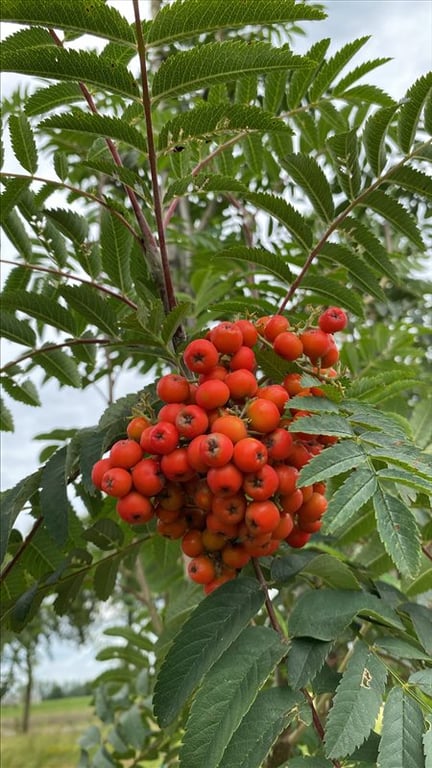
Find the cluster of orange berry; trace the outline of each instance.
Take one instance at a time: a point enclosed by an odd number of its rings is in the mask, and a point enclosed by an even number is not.
[[[339,307],[331,307],[320,315],[317,326],[295,333],[284,314],[261,318],[255,323],[245,319],[217,323],[203,338],[192,340],[183,351],[183,362],[191,376],[169,373],[158,380],[156,390],[162,405],[155,417],[135,416],[128,425],[126,438],[116,442],[106,456],[95,463],[92,473],[93,484],[107,494],[117,498],[117,512],[122,519],[132,525],[146,523],[155,518],[157,533],[181,541],[182,552],[189,558],[187,569],[191,579],[203,585],[207,594],[225,581],[234,578],[250,559],[273,554],[283,541],[296,548],[302,547],[321,526],[321,519],[327,507],[324,482],[297,488],[300,468],[336,438],[288,431],[290,424],[300,416],[310,415],[307,409],[290,409],[289,402],[291,396],[318,396],[324,394],[319,387],[301,387],[301,372],[288,373],[280,384],[258,380],[255,347],[268,345],[284,359],[311,366],[327,376],[335,376],[333,366],[339,355],[333,333],[343,329],[347,322],[346,314]]]

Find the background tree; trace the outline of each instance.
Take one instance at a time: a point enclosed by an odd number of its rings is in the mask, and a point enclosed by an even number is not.
[[[109,392],[123,369],[136,370],[138,391],[111,403],[95,425],[52,437],[57,447],[38,470],[2,495],[4,625],[18,634],[52,594],[56,611],[68,615],[86,589],[106,601],[117,587],[128,595],[128,622],[107,632],[124,641],[106,648],[101,657],[117,659],[116,669],[101,676],[94,701],[105,728],[91,728],[82,739],[81,765],[143,764],[154,757],[161,764],[203,767],[369,765],[421,766],[430,758],[431,624],[424,600],[430,581],[431,406],[424,283],[410,275],[431,240],[425,206],[432,192],[426,166],[431,156],[431,75],[418,78],[399,103],[362,78],[387,60],[351,64],[367,40],[361,37],[329,56],[329,40],[318,41],[303,57],[294,53],[297,27],[323,18],[321,7],[282,0],[248,0],[240,4],[191,0],[164,5],[152,21],[142,21],[140,3],[133,0],[134,24],[104,3],[3,0],[2,18],[25,26],[3,42],[2,69],[50,81],[8,104],[8,132],[22,173],[3,172],[2,223],[17,256],[3,288],[3,334],[21,350],[2,366],[2,384],[7,398],[38,405],[34,371],[84,391],[103,382]],[[181,356],[188,340],[200,337],[218,319],[285,314],[297,330],[313,323],[327,304],[342,306],[349,314],[335,383],[301,361],[286,362],[266,348],[258,350],[259,369],[266,380],[281,381],[287,373],[300,373],[303,388],[319,386],[325,397],[308,398],[308,413],[289,427],[289,432],[328,436],[330,445],[303,466],[298,485],[303,488],[326,482],[329,502],[322,529],[301,552],[285,543],[274,557],[254,559],[238,576],[202,600],[202,591],[186,581],[178,542],[155,535],[154,523],[128,528],[117,518],[114,499],[98,492],[90,477],[95,462],[124,434],[131,415],[161,407],[153,381],[168,370],[184,370]],[[35,521],[25,537],[12,527],[24,507]],[[105,40],[101,53],[85,50],[85,32]],[[42,159],[53,164],[49,174],[38,171]],[[12,429],[12,415],[3,410],[4,427]],[[303,399],[291,399],[289,408],[302,409]],[[380,733],[373,729],[380,713],[383,717]]]

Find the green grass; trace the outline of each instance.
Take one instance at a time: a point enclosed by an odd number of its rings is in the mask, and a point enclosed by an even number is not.
[[[6,706],[1,708],[1,765],[7,768],[76,768],[79,757],[78,740],[90,723],[95,722],[89,696],[45,701],[33,705],[31,710],[30,731],[26,734],[19,733],[21,709],[15,706]]]

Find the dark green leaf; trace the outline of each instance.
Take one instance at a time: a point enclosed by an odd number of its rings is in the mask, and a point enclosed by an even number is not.
[[[432,182],[431,177],[414,168],[406,165],[397,168],[391,175],[391,181],[407,190],[407,191],[430,199],[432,196]]]
[[[339,133],[328,139],[327,144],[333,159],[340,185],[347,196],[349,200],[353,200],[357,195],[359,191],[361,182],[361,175],[358,154],[359,156],[359,149],[357,131],[353,130],[343,133]]]
[[[110,598],[114,592],[120,561],[119,557],[113,558],[106,558],[100,561],[96,567],[93,581],[95,592],[97,599],[104,601]]]
[[[323,298],[325,304],[341,306],[349,312],[358,317],[362,317],[364,313],[364,309],[359,298],[351,288],[347,288],[338,281],[330,277],[326,276],[325,280],[317,276],[311,275],[307,275],[302,281],[300,285],[303,289],[314,293]]]
[[[11,115],[9,119],[9,128],[12,146],[15,156],[20,164],[31,174],[35,174],[38,164],[38,156],[36,144],[31,126],[29,120],[22,112],[20,115]]]
[[[34,407],[41,405],[38,393],[35,384],[31,379],[27,379],[18,384],[14,379],[5,376],[1,378],[1,383],[6,392],[15,400]]]
[[[6,407],[2,398],[0,400],[1,411],[0,414],[0,431],[14,432],[14,422],[12,414],[10,410]]]
[[[353,217],[349,216],[340,224],[340,229],[347,233],[348,238],[355,242],[360,255],[380,274],[387,275],[392,281],[397,282],[397,274],[391,262],[388,257],[387,252],[381,242],[376,236],[372,230]]]
[[[360,589],[360,584],[353,571],[348,565],[338,558],[326,553],[318,555],[306,563],[302,569],[302,573],[313,576],[326,585],[336,589]]]
[[[155,713],[162,728],[168,725],[181,709],[200,680],[222,654],[232,643],[249,621],[257,613],[264,601],[264,595],[257,581],[247,578],[240,578],[223,585],[203,600],[183,626],[170,649],[161,668],[155,689],[154,704]]]
[[[286,729],[295,716],[302,697],[288,688],[278,688],[274,687],[265,689],[259,692],[255,700],[229,742],[218,765],[218,768],[260,768],[279,734]]]
[[[216,257],[221,258],[232,259],[257,265],[263,268],[263,271],[267,271],[277,276],[284,282],[289,284],[292,280],[292,276],[289,268],[285,261],[279,256],[261,248],[249,248],[245,246],[238,245],[217,252]]]
[[[334,79],[343,69],[354,56],[365,44],[369,40],[369,36],[364,36],[345,45],[331,58],[324,62],[315,78],[310,90],[310,99],[313,103],[326,92]]]
[[[56,226],[61,232],[73,242],[79,246],[81,246],[88,236],[88,220],[74,211],[63,209],[45,209],[44,213]]]
[[[313,234],[311,229],[302,215],[289,203],[283,199],[267,193],[245,191],[245,198],[259,208],[274,216],[291,234],[302,248],[308,251],[312,244]]]
[[[330,652],[332,646],[332,642],[317,640],[313,638],[302,637],[293,639],[290,646],[287,657],[288,682],[291,687],[295,689],[300,689],[311,682],[324,664],[326,659]]]
[[[74,334],[76,329],[74,320],[69,311],[56,302],[47,300],[47,298],[34,292],[29,292],[22,290],[18,290],[10,294],[3,295],[2,304],[5,310],[15,311],[19,311],[29,315],[42,323],[49,325],[69,333]]]
[[[417,702],[399,686],[395,686],[390,692],[385,705],[383,719],[378,761],[380,768],[392,768],[398,766],[405,768],[422,768],[424,764],[424,757],[422,745],[422,735],[424,727],[422,712]]]
[[[378,281],[374,270],[369,267],[368,263],[368,259],[364,259],[354,250],[341,245],[337,243],[326,243],[322,249],[322,255],[345,267],[348,271],[349,276],[361,289],[365,293],[375,297],[380,301],[385,302],[386,300],[385,294]]]
[[[386,163],[386,133],[392,120],[397,108],[396,106],[382,108],[369,117],[366,123],[363,136],[364,144],[367,158],[376,176],[380,175]]]
[[[299,432],[303,432],[308,434],[336,436],[341,437],[352,437],[354,434],[349,422],[341,416],[329,414],[324,415],[308,416],[303,416],[295,419],[289,426],[289,431],[294,433]],[[291,401],[288,406],[291,408]]]
[[[399,498],[378,490],[375,494],[373,499],[377,525],[377,529],[384,547],[398,569],[405,575],[413,577],[417,574],[420,564],[420,536],[417,524],[413,514]]]
[[[58,107],[64,107],[68,103],[72,103],[83,100],[83,94],[77,83],[61,83],[46,87],[40,88],[30,95],[25,104],[25,111],[28,116],[33,116],[42,114]]]
[[[67,451],[67,447],[63,446],[52,456],[42,470],[40,499],[41,503],[41,511],[48,531],[58,546],[62,546],[66,541],[68,534],[68,515],[69,507],[67,495],[65,472],[65,463]]]
[[[430,610],[425,606],[414,603],[407,602],[399,606],[398,610],[408,614],[413,624],[417,636],[425,651],[432,656],[432,618]]]
[[[401,629],[402,625],[396,614],[384,601],[373,595],[353,590],[337,590],[325,588],[304,593],[297,599],[292,612],[289,624],[290,635],[294,637],[311,637],[324,641],[330,641],[336,638],[343,630],[347,628],[357,614],[374,619],[383,624]]]
[[[7,312],[1,312],[1,335],[6,338],[15,343],[31,347],[35,345],[36,341],[36,337],[35,333],[31,327],[26,321],[18,319],[17,317]]]
[[[393,467],[387,467],[377,471],[377,478],[387,480],[413,488],[419,493],[424,493],[427,495],[432,495],[432,482],[418,475],[404,469]]]
[[[19,177],[15,178],[9,178],[6,183],[4,180],[5,186],[5,191],[1,193],[0,202],[0,215],[2,223],[7,219],[7,217],[18,202],[24,192],[28,189],[31,179],[29,178],[22,178]]]
[[[10,532],[17,517],[24,505],[33,495],[39,487],[40,481],[41,471],[39,470],[21,480],[16,486],[1,493],[0,538],[0,561],[2,562],[5,556]]]
[[[127,294],[132,282],[130,271],[130,257],[133,238],[130,232],[118,218],[108,211],[104,211],[101,220],[101,229],[100,240],[102,263],[104,269],[114,285],[119,288],[123,294]]]
[[[143,153],[147,152],[147,144],[141,132],[133,126],[129,125],[123,120],[119,118],[95,114],[88,114],[78,109],[74,109],[69,112],[54,115],[44,120],[40,125],[40,129],[56,129],[67,135],[68,130],[69,131],[91,135],[102,136],[116,140],[134,148]]]
[[[374,642],[374,646],[377,651],[382,653],[386,656],[390,655],[394,657],[413,660],[414,659],[425,661],[430,661],[430,656],[424,652],[420,644],[413,639],[409,641],[398,637],[386,636],[388,637],[377,637]]]
[[[183,321],[187,319],[191,314],[192,310],[192,306],[190,302],[182,302],[175,307],[166,317],[161,328],[161,336],[164,342],[168,344]]]
[[[161,65],[156,73],[153,83],[153,98],[155,102],[188,93],[216,83],[226,83],[258,73],[281,71],[310,66],[310,62],[306,57],[294,56],[288,47],[274,48],[264,42],[254,42],[250,45],[243,41],[225,41],[223,42],[214,42],[169,56]]]
[[[83,532],[82,537],[85,541],[90,541],[103,551],[108,551],[122,544],[124,537],[123,532],[119,525],[109,518],[101,518]]]
[[[41,366],[49,377],[56,378],[62,384],[66,386],[71,386],[79,389],[81,385],[81,377],[76,363],[74,359],[59,349],[53,349],[49,347],[52,346],[48,344],[38,349],[34,355],[33,360]]]
[[[207,674],[193,701],[180,753],[180,765],[189,768],[200,768],[205,764],[207,768],[218,768],[226,746],[252,704],[259,688],[263,685],[275,666],[286,652],[286,646],[274,630],[264,627],[246,627],[215,663]]]

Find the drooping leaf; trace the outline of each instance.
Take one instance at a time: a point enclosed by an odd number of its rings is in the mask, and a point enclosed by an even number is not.
[[[334,215],[334,208],[332,195],[329,183],[323,171],[315,159],[310,156],[292,153],[284,158],[284,163],[294,182],[300,186],[308,197],[316,212],[324,221],[331,221]]]
[[[387,670],[385,666],[369,649],[365,643],[358,642],[355,646],[337,690],[326,724],[325,735],[326,754],[330,758],[341,758],[351,754],[356,748],[360,746],[370,733],[379,712],[387,676]]]
[[[385,703],[378,760],[379,768],[394,768],[399,765],[408,768],[422,768],[424,764],[424,757],[422,745],[422,737],[424,725],[422,712],[418,703],[399,686],[395,686],[390,692]]]
[[[430,199],[432,196],[432,182],[431,177],[416,169],[406,165],[396,168],[395,170],[391,175],[391,180],[408,191]]]
[[[396,230],[406,237],[422,252],[425,248],[422,236],[414,218],[401,203],[389,195],[377,189],[367,194],[360,203],[366,207],[370,208],[380,215],[394,226]]]
[[[0,431],[13,432],[14,430],[14,422],[12,414],[9,408],[5,404],[2,397],[0,400],[1,411],[0,414]]]
[[[340,229],[347,233],[347,236],[356,243],[360,253],[367,262],[370,262],[374,269],[379,273],[387,276],[394,282],[398,281],[397,274],[387,254],[387,252],[380,240],[376,237],[372,230],[350,215],[340,224]]]
[[[94,135],[114,139],[127,145],[132,147],[145,154],[147,150],[147,145],[143,135],[138,129],[131,125],[128,125],[123,119],[104,115],[94,114],[89,114],[75,108],[70,111],[54,115],[44,120],[40,125],[40,129],[59,130],[66,136],[68,131],[75,133],[82,133],[91,137]]]
[[[2,223],[6,221],[7,217],[18,202],[25,191],[28,189],[31,179],[29,178],[16,177],[16,178],[11,177],[7,181],[3,180],[5,188],[0,197],[0,216]]]
[[[169,312],[164,321],[161,330],[161,337],[165,343],[169,343],[181,324],[191,313],[191,302],[182,302]]]
[[[65,463],[67,451],[66,446],[63,446],[50,458],[42,470],[41,481],[41,492],[40,496],[41,506],[41,511],[48,531],[58,546],[62,546],[66,541],[68,533],[68,517],[69,505],[67,495],[65,471]]]
[[[88,235],[88,220],[76,212],[65,209],[58,208],[56,209],[45,209],[44,213],[58,228],[62,233],[76,244],[80,246],[84,243]]]
[[[168,725],[181,709],[200,680],[220,656],[232,643],[253,616],[257,613],[264,601],[264,595],[257,581],[247,578],[241,578],[224,584],[201,602],[180,630],[163,663],[156,683],[154,701],[154,710],[161,727]]]
[[[117,317],[111,306],[98,295],[98,292],[87,285],[83,284],[76,286],[63,285],[60,292],[71,308],[78,312],[84,318],[93,325],[100,329],[110,337],[116,337],[117,331]]]
[[[399,112],[398,131],[398,137],[401,148],[405,153],[409,153],[417,132],[417,128],[423,106],[432,89],[432,72],[421,76],[408,90]]]
[[[1,377],[1,383],[4,389],[8,394],[11,397],[15,400],[31,406],[40,406],[40,399],[35,384],[31,379],[27,379],[19,383],[15,380],[6,376]]]
[[[17,0],[3,0],[2,5],[2,17],[6,21],[58,28],[83,34],[92,34],[134,46],[134,37],[132,29],[127,21],[118,10],[105,4],[102,0],[92,0],[90,6],[87,0],[74,0],[73,6],[58,0]]]
[[[330,446],[313,458],[302,468],[297,485],[300,487],[336,476],[359,466],[366,461],[366,454],[362,448],[353,441],[349,440],[344,440],[334,445]]]
[[[377,485],[375,474],[367,467],[360,467],[350,474],[349,476],[331,497],[329,503],[323,522],[325,531],[332,534],[335,534],[340,531],[352,521],[359,511],[375,492]]]
[[[359,191],[361,182],[361,175],[359,161],[359,148],[357,130],[353,129],[347,132],[337,134],[328,139],[327,144],[333,159],[336,172],[342,189],[350,200],[355,199]]]
[[[287,99],[290,109],[294,109],[300,104],[316,74],[317,69],[319,68],[322,62],[330,44],[330,39],[326,38],[313,44],[307,53],[308,58],[317,64],[307,70],[297,70],[291,73],[288,88]]]
[[[40,482],[41,469],[26,477],[13,487],[1,493],[0,538],[0,562],[3,562],[6,553],[10,532],[15,521],[23,506],[33,495],[39,487]]]
[[[193,701],[180,753],[180,766],[191,768],[199,768],[205,763],[208,768],[218,768],[226,746],[249,709],[257,693],[286,651],[286,645],[274,630],[264,627],[246,627],[215,663],[205,677],[202,684]]]
[[[320,9],[293,2],[289,0],[283,3],[278,0],[267,0],[263,5],[262,0],[246,0],[238,5],[226,3],[217,6],[204,0],[194,0],[186,4],[181,0],[177,0],[159,11],[151,24],[146,37],[146,45],[151,46],[159,46],[176,41],[186,39],[205,32],[213,32],[225,29],[235,29],[254,24],[261,25],[280,23],[299,20],[318,20],[324,18],[325,14]]]
[[[101,560],[96,567],[94,575],[93,583],[97,599],[104,601],[108,599],[113,593],[115,586],[120,563],[121,562],[120,557],[108,557]],[[127,660],[129,664],[132,661],[129,654]]]
[[[79,389],[81,385],[81,377],[79,373],[78,367],[74,359],[60,349],[54,348],[48,343],[36,350],[33,356],[33,361],[38,363],[44,370],[49,377],[55,378],[62,384],[66,386],[71,386]]]
[[[260,768],[280,733],[286,729],[294,718],[298,707],[301,701],[301,696],[287,688],[279,688],[273,687],[259,691],[255,700],[227,745],[219,764],[217,768]]]
[[[38,155],[37,148],[30,122],[24,113],[17,115],[11,115],[9,119],[9,128],[12,146],[15,156],[20,164],[31,174],[35,174],[38,164]]]
[[[377,529],[384,547],[401,573],[408,576],[413,577],[417,574],[420,563],[420,535],[416,521],[412,513],[399,498],[379,490],[375,494],[373,499],[377,525]]]
[[[211,43],[170,56],[164,61],[156,73],[153,83],[153,99],[155,103],[168,98],[188,93],[218,83],[224,83],[246,77],[256,73],[272,72],[310,66],[310,62],[306,57],[294,56],[288,47],[274,48],[263,42],[254,42],[250,47],[245,41],[226,41]]]
[[[137,83],[133,76],[124,65],[118,64],[114,67],[111,62],[102,58],[95,52],[47,47],[43,49],[36,48],[13,50],[2,50],[2,67],[4,71],[13,72],[39,77],[76,82],[82,81],[107,91],[111,91],[135,100],[139,98],[139,91]]]
[[[35,345],[36,341],[36,334],[26,321],[22,320],[8,312],[1,312],[1,335],[6,338],[15,343],[31,347]]]

